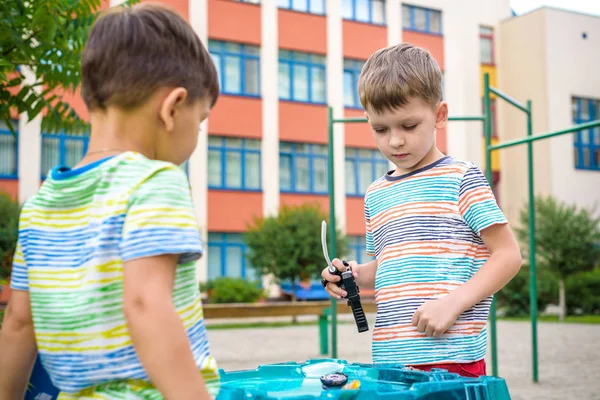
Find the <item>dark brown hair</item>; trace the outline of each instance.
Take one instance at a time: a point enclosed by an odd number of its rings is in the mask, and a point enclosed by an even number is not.
[[[212,99],[211,105],[215,104],[219,91],[218,75],[210,55],[190,25],[176,12],[165,6],[157,4],[139,4],[132,7],[113,7],[102,13],[92,27],[82,57],[82,97],[89,110],[104,109],[109,105],[129,109],[140,106],[160,87],[182,87],[188,90],[188,101],[192,102],[207,95]]]
[[[393,110],[406,104],[412,98],[420,98],[432,106],[437,105],[442,98],[442,74],[438,64],[429,51],[411,44],[405,43],[377,50],[367,61],[360,74],[358,86],[360,101],[364,108],[368,106],[377,113],[387,110]]]

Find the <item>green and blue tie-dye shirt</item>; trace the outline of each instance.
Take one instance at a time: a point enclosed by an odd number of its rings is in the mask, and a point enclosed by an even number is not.
[[[180,254],[173,296],[175,306],[184,324],[198,368],[214,397],[219,385],[217,366],[210,352],[196,276],[195,263],[202,253],[201,237],[192,202],[188,180],[180,168],[168,163],[150,160],[137,153],[127,152],[77,169],[57,168],[51,172],[37,194],[26,202],[21,213],[18,245],[14,260],[11,285],[13,289],[29,291],[37,344],[41,359],[53,382],[61,391],[61,399],[78,398],[111,399],[161,399],[161,395],[151,384],[134,350],[123,311],[123,263],[129,260],[166,254]]]

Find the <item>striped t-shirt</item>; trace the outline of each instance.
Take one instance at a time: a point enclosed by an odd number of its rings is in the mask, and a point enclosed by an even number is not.
[[[84,398],[105,399],[162,399],[161,395],[150,383],[133,347],[123,310],[123,263],[129,260],[166,254],[180,254],[173,292],[174,305],[184,324],[195,360],[213,396],[217,393],[219,385],[217,365],[210,353],[199,290],[196,280],[195,262],[202,254],[202,244],[187,177],[179,167],[165,162],[150,160],[137,153],[127,152],[77,169],[59,168],[52,170],[37,194],[24,204],[20,220],[19,237],[12,275],[12,289],[29,291],[37,344],[41,360],[53,383],[61,392],[60,399]]]
[[[376,257],[378,263],[375,284],[375,295],[378,308],[373,337],[373,362],[417,365],[445,363],[473,362],[484,358],[486,351],[486,323],[491,302],[491,296],[465,311],[441,338],[428,337],[411,324],[413,313],[427,300],[440,298],[470,279],[491,255],[479,235],[482,230],[492,225],[506,222],[485,177],[475,165],[447,156],[425,167],[402,176],[393,177],[387,174],[370,185],[365,196],[366,241],[367,253]]]

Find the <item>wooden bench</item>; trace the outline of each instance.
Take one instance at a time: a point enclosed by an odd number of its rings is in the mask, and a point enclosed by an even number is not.
[[[229,319],[250,318],[296,316],[317,315],[319,319],[320,355],[327,355],[329,351],[328,330],[328,322],[330,311],[330,301],[312,301],[308,302],[277,302],[255,303],[215,304],[204,304],[204,319]],[[375,302],[369,299],[363,299],[361,303],[366,314],[375,313],[377,309]],[[344,299],[337,302],[337,314],[348,314],[352,312]]]

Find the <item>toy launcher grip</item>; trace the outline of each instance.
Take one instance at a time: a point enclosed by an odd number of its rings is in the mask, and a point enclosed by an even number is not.
[[[369,330],[368,323],[360,299],[359,290],[352,272],[349,268],[348,270],[341,273],[341,283],[344,289],[347,293],[348,305],[351,307],[357,327],[359,333],[364,332]],[[349,267],[349,264],[343,260],[344,266]]]

